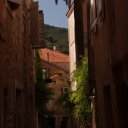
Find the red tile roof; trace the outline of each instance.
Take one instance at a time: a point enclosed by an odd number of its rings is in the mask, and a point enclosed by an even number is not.
[[[64,54],[61,52],[56,50],[52,50],[45,48],[44,48],[40,50],[41,59],[47,61],[57,63],[55,62],[63,63],[67,63],[68,62],[69,64],[69,56],[65,54]]]

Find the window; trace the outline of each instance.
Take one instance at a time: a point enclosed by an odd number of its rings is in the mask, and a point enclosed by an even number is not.
[[[68,93],[69,89],[67,87],[63,87],[62,91],[64,92],[62,93]]]
[[[97,14],[100,14],[100,17],[99,18],[101,22],[104,20],[105,13],[104,12],[104,0],[97,0]]]
[[[3,104],[3,110],[4,108],[3,113],[3,122],[4,128],[7,127],[7,112],[8,106],[7,108],[8,104],[8,91],[5,87],[4,91],[4,95]]]
[[[5,42],[4,36],[4,32],[1,24],[0,26],[0,40],[1,42]]]
[[[104,105],[105,109],[104,107],[105,117],[106,127],[109,128],[113,128],[113,117],[112,112],[113,114],[112,110],[112,106],[111,95],[111,90],[110,85],[106,85],[106,87],[105,85],[103,89],[104,99]]]
[[[23,111],[24,113],[23,106],[23,94],[22,90],[18,89],[16,89],[16,127],[19,128],[23,128],[23,118],[22,113],[24,116],[24,114]],[[30,103],[30,102],[29,101],[29,103]]]
[[[98,21],[98,20],[102,22],[103,22],[104,18],[104,0],[91,0],[90,3],[90,23],[91,31],[95,28]]]
[[[90,24],[91,30],[94,29],[95,25],[94,24],[96,20],[96,1],[95,0],[91,0],[90,3]]]
[[[16,10],[22,2],[21,0],[6,0],[6,2],[7,6],[10,11]]]
[[[20,0],[8,0],[6,1],[10,2],[14,4],[18,4],[17,5],[21,4],[22,1]]]
[[[43,75],[43,79],[46,79],[50,78],[50,70],[48,69],[43,69],[42,72]]]

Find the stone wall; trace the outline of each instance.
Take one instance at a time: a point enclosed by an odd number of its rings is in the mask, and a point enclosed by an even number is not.
[[[92,63],[93,66],[94,64],[95,69],[96,91],[96,97],[97,105],[96,103],[97,113],[97,127],[100,128],[113,128],[111,127],[117,128],[121,128],[128,127],[127,118],[128,120],[128,110],[126,109],[128,106],[128,102],[127,104],[126,100],[128,97],[128,74],[127,70],[128,62],[128,44],[125,42],[128,42],[127,34],[125,33],[128,33],[128,26],[127,22],[128,22],[127,14],[128,10],[127,6],[126,6],[128,2],[126,0],[122,2],[121,0],[113,1],[115,0],[100,0],[94,5],[92,5],[94,17],[92,17],[93,21],[92,23],[96,22],[95,26],[94,24],[89,25],[93,28],[91,31],[91,36],[90,49],[94,56]],[[100,15],[99,16],[100,11],[102,11]],[[93,4],[95,3],[90,3]]]
[[[32,49],[29,32],[29,21],[30,17],[29,12],[30,8],[30,4],[28,4],[26,0],[22,1],[22,3],[21,4],[15,3],[12,2],[14,1],[6,1],[0,0],[0,38],[0,91],[0,127],[3,128],[26,128],[30,127],[32,128],[36,128],[36,123],[35,96],[35,89],[34,62],[34,52]]]

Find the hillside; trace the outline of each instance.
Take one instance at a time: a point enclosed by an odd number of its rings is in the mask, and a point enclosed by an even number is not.
[[[53,49],[53,46],[56,46],[57,49],[64,53],[68,54],[68,30],[65,28],[61,28],[48,25],[45,24],[44,27],[45,42],[45,47],[50,48],[48,49]]]

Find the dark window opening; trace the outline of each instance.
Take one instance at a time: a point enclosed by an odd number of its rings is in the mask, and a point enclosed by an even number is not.
[[[112,105],[111,96],[111,92],[110,85],[108,85],[103,88],[104,98],[104,104],[105,118],[106,128],[113,128],[113,119],[112,115],[113,117],[112,112]]]
[[[7,126],[7,113],[8,99],[8,90],[6,89],[4,89],[4,98],[3,102],[4,100],[3,107],[3,122],[4,128],[8,127]]]
[[[46,122],[47,126],[51,128],[55,128],[55,123],[56,117],[54,116],[54,112],[50,112],[52,113],[49,113],[47,119],[46,117]]]
[[[18,89],[16,89],[16,126],[19,128],[23,128],[23,116],[24,118],[23,114],[24,116],[23,109],[23,103],[22,90]]]
[[[128,84],[127,86],[125,82],[121,82],[123,83],[119,85],[121,86],[117,89],[117,95],[118,105],[119,111],[119,115],[121,119],[124,123],[123,124],[124,127],[128,127],[128,101],[127,103],[128,95]]]
[[[7,2],[7,4],[10,10],[12,11],[17,9],[21,3],[21,0],[6,0]]]
[[[61,123],[61,127],[59,128],[67,128],[67,117],[63,117]]]

